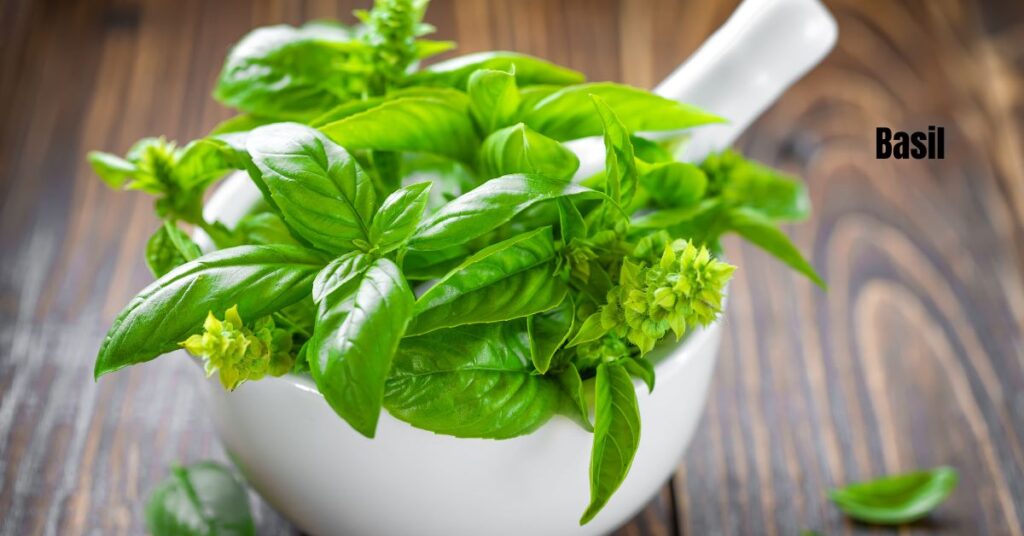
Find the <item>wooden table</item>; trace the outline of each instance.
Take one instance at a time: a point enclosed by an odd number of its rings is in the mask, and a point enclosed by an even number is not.
[[[674,480],[621,534],[796,534],[804,528],[831,534],[875,532],[846,520],[824,497],[831,486],[898,471],[950,463],[961,471],[961,485],[943,508],[900,533],[1020,534],[1024,511],[1024,109],[1024,3],[923,2],[846,1],[831,4],[840,24],[840,44],[824,64],[792,89],[738,143],[748,154],[806,177],[816,210],[811,222],[787,229],[831,283],[826,294],[748,245],[727,241],[728,256],[740,266],[732,290],[724,344],[704,419]],[[230,113],[208,97],[227,47],[255,25],[348,15],[350,2],[317,1],[163,0],[57,1],[6,0],[0,7],[0,534],[140,534],[142,502],[171,462],[225,457],[210,429],[193,366],[172,357],[92,382],[93,357],[109,322],[125,301],[151,279],[141,259],[145,240],[157,224],[146,198],[109,191],[89,170],[82,155],[93,147],[121,152],[140,136],[164,133],[181,141],[199,136]],[[536,54],[584,71],[591,78],[651,86],[690,53],[731,12],[733,2],[437,0],[427,17],[467,52],[501,47]],[[947,128],[945,161],[887,161],[874,159],[874,126],[922,130],[932,123]],[[261,534],[289,534],[296,529],[255,498]]]

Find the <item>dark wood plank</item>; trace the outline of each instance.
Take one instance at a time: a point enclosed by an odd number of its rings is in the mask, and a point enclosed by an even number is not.
[[[831,283],[825,294],[747,245],[729,239],[728,254],[741,268],[732,289],[726,337],[703,421],[673,483],[619,534],[795,534],[809,528],[828,534],[875,532],[847,520],[823,498],[827,488],[860,478],[944,463],[959,467],[963,479],[953,499],[933,516],[900,532],[1019,534],[1024,510],[1024,359],[1020,345],[1024,331],[1024,90],[1024,9],[1015,2],[830,2],[841,24],[836,52],[757,123],[739,144],[747,153],[807,178],[817,212],[811,221],[788,229]],[[107,191],[88,170],[81,157],[91,147],[123,152],[138,137],[159,134],[186,141],[231,114],[207,97],[226,49],[254,25],[341,16],[369,1],[11,0],[0,4],[0,231],[0,534],[136,534],[142,532],[140,503],[171,462],[223,457],[204,412],[196,371],[184,361],[163,360],[92,383],[92,358],[109,320],[129,297],[150,280],[140,255],[155,220],[146,199]],[[460,40],[463,52],[499,48],[531,52],[582,70],[593,79],[613,79],[650,87],[667,73],[728,16],[736,1],[436,0],[429,16],[443,37]],[[940,162],[894,162],[873,160],[872,129],[881,124],[917,130],[931,123],[947,126],[947,158]],[[293,534],[292,526],[254,497],[262,534]]]

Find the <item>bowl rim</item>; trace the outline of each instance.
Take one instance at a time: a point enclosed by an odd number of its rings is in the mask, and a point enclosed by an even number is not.
[[[233,226],[262,199],[262,194],[246,173],[237,170],[222,181],[204,205],[203,216],[208,220],[218,220],[229,226]],[[666,339],[647,354],[652,361],[657,375],[662,377],[674,374],[683,368],[696,354],[696,349],[703,346],[716,330],[720,329],[729,300],[728,283],[724,293],[722,312],[713,323],[699,328],[686,334],[677,341]],[[282,376],[265,378],[259,381],[282,381],[290,384],[301,391],[313,393],[322,397],[312,378],[290,372]],[[203,230],[197,227],[191,235],[203,252],[209,252],[213,247],[212,240]],[[647,386],[641,380],[633,378],[634,387],[638,392],[647,391]]]

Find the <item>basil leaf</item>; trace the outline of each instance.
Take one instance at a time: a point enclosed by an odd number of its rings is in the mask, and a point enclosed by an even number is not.
[[[557,199],[559,214],[560,232],[563,243],[568,244],[575,240],[585,240],[589,235],[587,224],[576,206],[570,199],[564,198]]]
[[[359,68],[350,58],[362,45],[352,41],[348,31],[338,26],[313,24],[298,28],[282,25],[256,29],[248,34],[231,49],[214,90],[214,97],[223,104],[257,115],[290,120],[308,120],[341,101],[361,95],[363,88],[359,78],[344,70]]]
[[[240,235],[244,243],[255,245],[284,244],[300,245],[278,214],[270,212],[261,212],[244,216],[238,223],[234,230],[235,234]]]
[[[605,328],[601,320],[601,313],[597,312],[588,316],[581,325],[577,332],[568,343],[567,348],[594,341],[602,337],[610,331],[610,328]]]
[[[778,229],[770,219],[751,209],[738,208],[728,211],[728,228],[754,244],[768,252],[789,266],[807,277],[824,289],[827,285],[784,232]]]
[[[810,202],[806,188],[802,182],[776,170],[745,158],[739,152],[728,150],[721,153],[708,156],[700,166],[707,175],[709,183],[709,191],[720,196],[726,204],[737,205],[752,209],[773,220],[790,221],[798,221],[806,219],[810,214]]]
[[[958,472],[951,467],[943,466],[934,469],[895,476],[890,476],[871,481],[858,483],[829,491],[829,498],[848,515],[856,520],[871,523],[891,525],[903,524],[922,518],[948,498],[958,483]]]
[[[652,165],[641,164],[639,168],[640,172],[639,179],[644,190],[651,194],[651,200],[655,206],[674,208],[693,206],[703,198],[707,187],[707,178],[703,171],[696,165],[682,162],[665,162]]]
[[[637,172],[633,149],[629,134],[622,122],[612,109],[599,97],[591,94],[591,98],[600,118],[604,133],[604,143],[606,151],[606,192],[612,200],[622,206],[628,206],[632,200],[637,188]]]
[[[634,150],[636,158],[646,163],[653,164],[671,162],[675,160],[672,155],[666,148],[654,141],[635,135],[630,137]]]
[[[407,240],[411,236],[421,219],[429,198],[431,182],[422,182],[399,189],[387,197],[373,219],[369,233],[370,244],[380,247],[382,252],[386,253],[396,248]]]
[[[620,361],[630,375],[638,378],[642,380],[648,388],[648,392],[653,392],[655,385],[655,371],[651,362],[643,357],[627,358]]]
[[[375,261],[346,284],[339,285],[320,299],[317,319],[307,353],[310,370],[318,388],[332,408],[357,431],[367,437],[374,437],[384,393],[385,383],[395,352],[408,324],[413,304],[413,295],[398,267],[389,260],[381,258]]]
[[[394,361],[385,396],[385,407],[393,416],[418,428],[458,437],[503,439],[530,433],[545,423],[558,410],[561,400],[558,384],[551,378],[532,373],[523,323],[519,321],[458,327],[403,339]]]
[[[463,94],[457,96],[411,96],[390,100],[370,109],[320,127],[322,132],[337,143],[349,149],[368,149],[430,153],[448,157],[465,162],[472,162],[480,142],[469,114],[469,101]]]
[[[421,39],[415,41],[417,59],[424,59],[453,49],[457,47],[456,43],[452,41],[444,41]]]
[[[564,85],[580,83],[584,80],[583,74],[551,63],[541,59],[517,53],[516,52],[484,52],[466,55],[432,65],[408,77],[406,83],[412,85],[443,86],[466,89],[470,75],[480,69],[488,69],[506,71],[515,68],[516,80],[519,86],[542,84]]]
[[[239,133],[248,132],[258,127],[277,122],[274,119],[250,114],[240,114],[219,123],[209,132],[208,136],[214,137],[218,137],[225,134]]]
[[[370,265],[372,260],[369,256],[361,252],[350,252],[335,259],[321,269],[314,279],[312,287],[312,298],[315,303],[321,302],[330,294],[342,287],[348,286],[365,272]]]
[[[553,93],[529,108],[521,111],[521,120],[537,131],[559,141],[601,135],[603,131],[601,118],[593,113],[590,94],[605,100],[629,132],[645,131],[676,130],[707,124],[723,122],[721,118],[692,106],[659,96],[644,90],[614,83],[604,82],[569,86]]]
[[[591,501],[580,521],[581,525],[587,523],[599,512],[626,477],[639,444],[640,427],[639,410],[632,380],[623,366],[617,363],[603,363],[598,366],[595,387],[595,425],[590,472]]]
[[[95,378],[130,365],[147,361],[175,349],[189,336],[201,331],[203,322],[210,311],[223,312],[236,304],[242,318],[258,318],[276,311],[309,295],[314,276],[326,262],[319,253],[294,246],[277,245],[273,246],[242,246],[213,252],[175,268],[140,292],[117,317],[101,345],[95,367]]]
[[[530,339],[530,347],[531,359],[537,371],[542,374],[547,372],[551,365],[554,354],[567,339],[572,330],[575,314],[575,308],[571,299],[564,299],[560,305],[548,311],[531,315],[527,320],[527,326]]]
[[[590,420],[589,409],[584,393],[584,389],[582,379],[578,370],[574,364],[570,362],[562,371],[557,374],[557,378],[568,403],[568,407],[562,409],[564,413],[575,421],[588,431],[593,432],[594,428]]]
[[[421,334],[441,328],[465,324],[494,322],[522,317],[551,309],[565,300],[568,287],[556,274],[558,261],[550,227],[544,227],[512,238],[485,248],[469,258],[424,293],[416,302],[414,319],[409,328],[409,334]]]
[[[217,179],[234,170],[236,166],[233,161],[231,152],[224,142],[213,138],[203,138],[189,143],[178,153],[174,168],[174,176],[178,185],[183,189],[202,188]]]
[[[371,181],[345,149],[335,144],[314,129],[294,123],[280,123],[257,128],[248,136],[247,148],[273,203],[288,226],[304,239],[317,248],[333,253],[351,250],[356,240],[369,241],[369,226],[375,207],[375,192]]]
[[[148,531],[154,536],[248,536],[256,533],[246,490],[228,469],[214,462],[206,461],[183,467],[173,466],[169,476],[154,489],[145,505],[145,518]]]
[[[474,253],[473,249],[464,244],[440,250],[430,251],[407,250],[402,266],[407,279],[424,280],[430,280],[442,278],[462,263],[466,257]]]
[[[129,179],[136,174],[137,169],[134,163],[112,154],[98,151],[92,151],[87,154],[87,159],[96,174],[112,189],[121,189]]]
[[[422,250],[436,250],[465,243],[507,222],[518,213],[541,201],[570,196],[587,196],[599,197],[599,193],[590,189],[540,175],[514,174],[492,179],[446,204],[420,225],[410,241],[410,248]]]
[[[519,96],[514,73],[489,69],[481,69],[476,71],[470,76],[467,87],[472,112],[483,132],[491,132],[514,123],[519,105]]]
[[[327,111],[308,122],[308,125],[314,128],[319,128],[373,108],[389,100],[384,97],[367,97],[369,98],[348,101],[340,104]]]
[[[517,173],[537,174],[567,181],[574,175],[579,166],[579,160],[573,152],[558,142],[534,131],[521,122],[517,124],[494,132],[485,139],[480,150],[480,167],[486,177],[495,177]]]
[[[181,265],[188,261],[198,257],[201,253],[197,245],[181,230],[169,222],[165,222],[151,237],[147,243],[145,257],[147,265],[155,277],[161,277],[176,267]]]

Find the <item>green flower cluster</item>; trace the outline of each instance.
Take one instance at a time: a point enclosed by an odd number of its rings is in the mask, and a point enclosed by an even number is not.
[[[671,328],[677,339],[690,327],[710,324],[720,312],[724,289],[735,267],[713,257],[705,247],[697,247],[688,241],[677,240],[667,245],[660,260],[656,265],[648,266],[626,259],[621,270],[619,285],[608,293],[608,303],[602,308],[601,321],[604,328],[613,331],[625,331],[626,338],[640,349],[641,354],[648,352]]]
[[[276,327],[272,318],[268,316],[258,319],[251,328],[245,327],[236,305],[225,311],[225,320],[218,320],[211,311],[204,322],[204,332],[190,337],[181,344],[190,354],[204,359],[207,376],[211,376],[214,372],[219,372],[219,380],[225,389],[232,390],[245,381],[262,379],[265,375],[280,376],[290,371],[294,360],[291,355],[292,341],[291,332]]]

